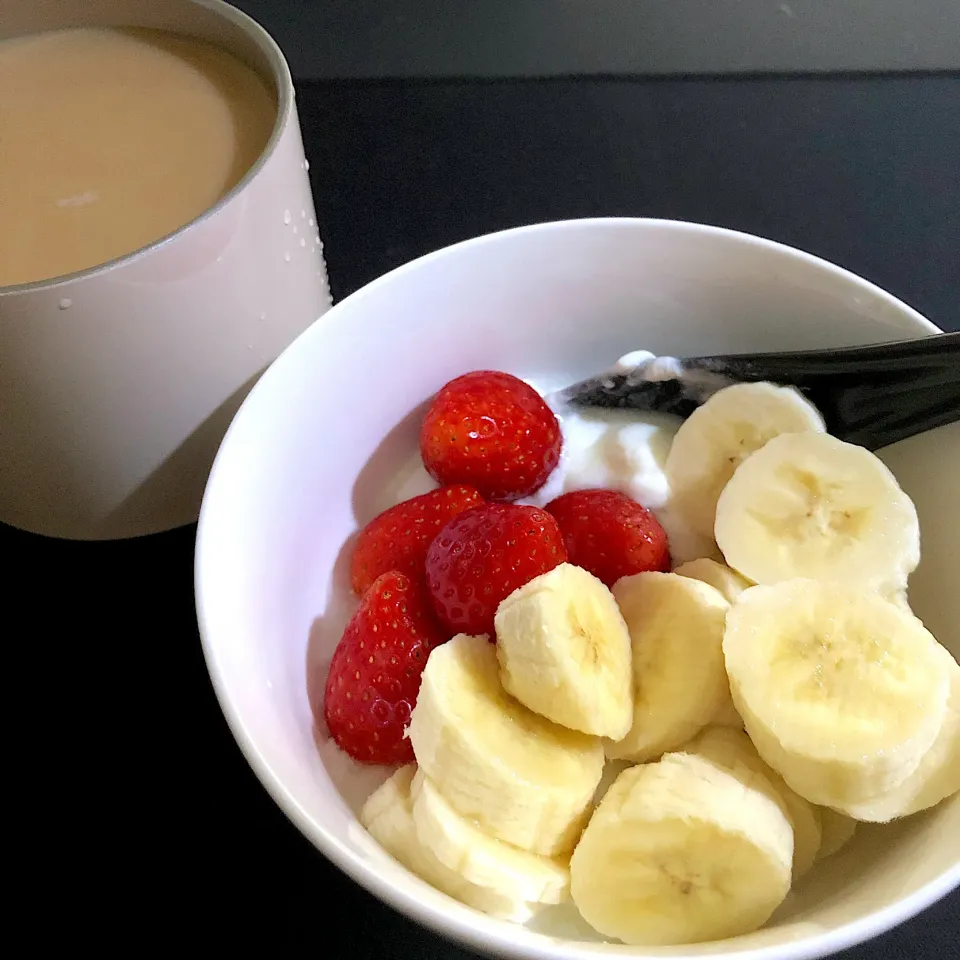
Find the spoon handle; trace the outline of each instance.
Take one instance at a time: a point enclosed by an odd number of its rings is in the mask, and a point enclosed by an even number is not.
[[[564,392],[565,400],[577,406],[620,407],[675,413],[685,417],[721,387],[732,383],[766,381],[797,388],[821,411],[829,432],[841,439],[875,450],[925,431],[960,420],[960,333],[949,333],[905,341],[850,348],[689,358],[679,361],[679,376],[669,380],[645,381],[629,374],[611,373],[579,384]]]
[[[728,376],[741,382],[764,380],[789,383],[798,386],[838,380],[914,380],[918,374],[924,378],[946,383],[960,383],[960,333],[944,333],[921,338],[863,346],[820,350],[728,355],[719,357],[691,358],[682,362],[686,368],[707,370]]]

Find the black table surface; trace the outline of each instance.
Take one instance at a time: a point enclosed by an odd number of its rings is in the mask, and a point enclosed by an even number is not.
[[[467,236],[529,222],[594,215],[641,215],[679,218],[738,228],[802,247],[874,280],[947,329],[960,329],[960,75],[813,78],[304,83],[297,96],[333,292],[338,299],[397,264]],[[85,931],[103,947],[131,922],[140,943],[170,936],[186,945],[260,945],[393,960],[466,958],[468,954],[392,912],[338,873],[279,812],[246,765],[225,724],[207,678],[197,633],[192,588],[194,528],[118,543],[61,543],[0,527],[0,551],[6,560],[5,594],[10,702],[23,690],[33,694],[8,740],[29,851],[23,870],[27,901],[54,904],[59,912],[87,903]],[[848,960],[956,958],[960,936],[960,894],[955,893],[898,930],[843,955]]]
[[[466,4],[450,0],[326,0],[310,3],[299,0],[230,0],[269,30],[284,50],[296,78],[314,80],[382,77],[517,77],[577,75],[678,75],[960,69],[960,11],[955,0],[730,0],[715,4],[701,0],[603,0],[602,4],[568,0],[481,0]]]

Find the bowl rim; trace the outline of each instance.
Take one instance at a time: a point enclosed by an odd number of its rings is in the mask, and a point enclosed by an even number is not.
[[[216,664],[216,646],[209,629],[204,582],[210,549],[206,518],[218,485],[224,451],[231,445],[236,426],[284,371],[287,355],[302,349],[302,340],[320,336],[315,327],[341,323],[350,306],[401,276],[469,248],[490,244],[512,235],[576,231],[612,227],[656,229],[667,228],[755,246],[804,262],[884,301],[926,336],[943,331],[900,299],[849,270],[793,246],[728,228],[668,218],[590,217],[540,222],[491,232],[454,243],[414,259],[379,276],[334,305],[322,318],[303,331],[267,368],[241,404],[221,442],[206,483],[197,528],[194,569],[195,602],[202,649],[214,692],[233,736],[257,778],[290,821],[328,859],[356,883],[401,914],[445,937],[487,954],[526,960],[599,960],[603,957],[619,956],[639,959],[677,955],[619,944],[554,938],[468,910],[451,916],[440,907],[421,898],[414,887],[402,886],[384,878],[374,866],[357,856],[308,814],[285,786],[255,742]],[[720,955],[730,960],[816,960],[881,935],[916,915],[960,886],[960,862],[910,895],[832,930],[807,936],[789,943],[749,947]]]

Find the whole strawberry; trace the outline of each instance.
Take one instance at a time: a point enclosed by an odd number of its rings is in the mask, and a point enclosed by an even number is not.
[[[359,607],[349,622],[333,656],[326,684],[323,707],[324,718],[333,739],[343,751],[362,764],[395,765],[413,761],[413,753],[409,740],[403,736],[419,691],[422,672],[431,651],[448,638],[434,619],[422,584],[402,573],[391,571],[379,577],[364,595]]]
[[[621,577],[647,571],[668,572],[671,566],[667,535],[653,514],[635,501],[618,492],[602,489],[567,492],[551,502],[545,508],[556,520],[561,531],[570,563],[587,570],[610,587]]]
[[[426,559],[427,586],[439,621],[452,633],[485,634],[494,639],[494,617],[499,603],[517,588],[566,561],[567,557],[559,528],[553,517],[536,507],[507,504],[486,504],[466,511],[448,523],[429,546]]]
[[[361,531],[354,550],[351,566],[351,583],[354,593],[361,596],[379,576],[391,570],[405,573],[419,581],[423,580],[424,563],[428,545],[447,521],[470,507],[483,503],[482,497],[471,487],[458,485],[438,489],[402,502],[378,515]]]
[[[489,500],[510,501],[529,495],[541,487],[559,460],[563,437],[556,417],[537,392],[524,382],[506,373],[478,370],[452,380],[440,390],[426,414],[421,430],[420,445],[423,462],[428,472],[441,484],[470,484]]]

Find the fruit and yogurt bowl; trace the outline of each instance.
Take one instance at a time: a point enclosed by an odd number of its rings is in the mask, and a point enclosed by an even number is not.
[[[960,464],[960,431],[953,425],[873,454],[828,437],[816,410],[797,394],[769,384],[723,390],[683,423],[662,417],[625,421],[560,409],[553,391],[640,347],[667,356],[828,346],[923,335],[935,329],[901,303],[838,268],[766,241],[695,225],[617,220],[551,224],[482,238],[414,262],[347,299],[299,340],[264,376],[232,425],[210,479],[198,536],[197,607],[211,675],[237,739],[268,789],[309,838],[345,871],[394,906],[485,953],[517,957],[726,956],[762,960],[821,956],[880,932],[925,907],[960,883],[960,808],[956,793],[958,601],[952,557],[960,528],[951,488]]]
[[[752,933],[769,919],[817,862],[846,846],[860,822],[886,823],[930,809],[960,790],[960,666],[909,607],[907,584],[920,559],[920,528],[914,503],[875,454],[829,436],[819,412],[795,390],[765,382],[721,388],[681,424],[638,414],[594,415],[595,433],[576,410],[553,411],[531,386],[503,371],[472,371],[441,387],[420,428],[420,459],[437,487],[389,508],[365,525],[351,549],[351,587],[360,600],[336,648],[314,711],[338,747],[359,763],[398,767],[361,807],[360,821],[388,853],[435,888],[493,917],[526,923],[547,906],[568,903],[598,934],[638,946],[692,944]],[[651,452],[651,430],[672,432],[661,467]],[[671,537],[645,499],[653,500],[677,536]]]

